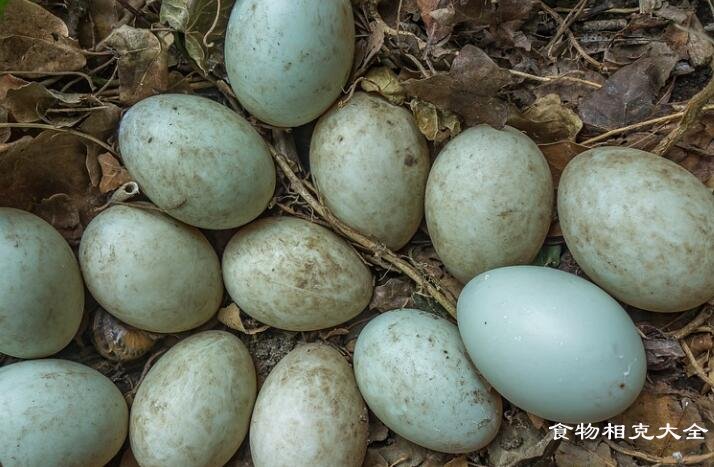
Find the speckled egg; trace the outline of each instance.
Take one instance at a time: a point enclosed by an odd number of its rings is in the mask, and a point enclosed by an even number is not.
[[[357,387],[351,367],[340,353],[332,347],[322,344],[307,344],[294,349],[274,367],[260,390],[252,417],[250,429],[251,458],[255,467],[287,467],[300,466],[323,467],[361,467],[367,449],[368,427],[367,409]]]
[[[581,153],[567,165],[561,177],[558,193],[558,210],[560,225],[568,247],[577,262],[590,278],[619,300],[642,309],[661,312],[675,312],[695,307],[714,297],[714,196],[697,178],[676,163],[650,153],[630,148],[600,147]]]
[[[51,225],[31,213],[11,208],[0,208],[0,288],[0,352],[14,357],[28,359],[48,356],[59,351],[69,343],[79,328],[84,308],[84,287],[77,261],[71,248],[60,234]]]
[[[449,272],[464,284],[479,273],[496,267],[530,263],[536,256],[547,234],[552,218],[553,188],[551,175],[547,162],[535,143],[522,133],[510,127],[498,130],[486,125],[468,128],[447,144],[436,159],[428,178],[425,200],[425,214],[428,230],[436,251]]]
[[[148,331],[163,333],[182,332],[196,327],[209,320],[219,307],[223,294],[220,265],[218,257],[208,241],[199,230],[181,223],[154,209],[117,205],[105,210],[90,222],[82,237],[79,253],[80,263],[88,289],[103,308],[127,324]]]
[[[359,314],[369,303],[372,293],[372,275],[353,248],[328,229],[305,220],[291,217],[262,218],[238,231],[226,247],[223,257],[223,274],[226,287],[233,300],[245,313],[258,320],[273,327],[294,331],[304,331],[328,328],[344,322]]]
[[[246,435],[256,394],[256,373],[246,346],[235,336],[225,331],[205,331],[188,337],[174,346],[152,367],[139,387],[131,410],[130,421],[130,438],[133,454],[141,467],[167,467],[223,466],[236,452]]]
[[[0,464],[6,467],[54,466],[71,467],[102,467],[115,456],[123,444],[127,434],[128,409],[122,394],[110,380],[92,368],[71,361],[51,359],[15,363],[0,368]]]
[[[424,192],[430,165],[429,153],[426,141],[417,128],[411,113],[405,109],[391,104],[379,97],[363,93],[356,93],[343,108],[334,108],[319,120],[313,134],[310,149],[310,166],[314,181],[328,207],[341,220],[353,228],[382,242],[396,251],[409,241],[420,225],[423,215]]]
[[[230,83],[241,104],[253,115],[268,124],[284,127],[298,126],[317,118],[337,99],[349,76],[353,60],[355,41],[355,32],[350,0],[236,0],[230,17],[225,40],[225,64]]]
[[[479,275],[468,283],[458,299],[457,313],[459,330],[472,361],[494,388],[513,404],[544,419],[568,423],[593,423],[610,418],[625,410],[636,398],[644,385],[646,373],[646,360],[643,344],[637,330],[629,316],[617,302],[594,284],[572,274],[551,268],[532,266],[516,266],[495,269]]]
[[[123,117],[119,130],[119,142],[124,163],[145,194],[159,207],[172,216],[188,224],[207,229],[224,229],[238,227],[254,219],[265,209],[272,197],[275,185],[275,169],[269,150],[259,134],[244,118],[221,104],[206,98],[190,95],[166,94],[149,97],[132,106]]]
[[[408,309],[386,312],[371,320],[359,335],[353,356],[355,376],[360,390],[370,409],[389,428],[404,438],[432,450],[453,453],[471,452],[486,446],[497,434],[501,422],[502,408],[501,398],[480,375],[469,359],[456,326],[444,319],[423,311]]]

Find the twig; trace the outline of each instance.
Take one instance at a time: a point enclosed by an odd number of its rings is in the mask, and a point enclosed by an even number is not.
[[[637,129],[653,125],[660,123],[664,123],[676,120],[684,115],[684,111],[681,111],[668,115],[640,122],[608,131],[602,134],[579,143],[586,146],[601,141],[605,140],[613,136],[631,131]],[[703,106],[701,110],[702,112],[714,110],[714,104],[713,104]]]
[[[580,0],[576,6],[568,13],[565,19],[561,21],[559,26],[554,35],[546,46],[547,55],[552,58],[552,52],[554,47],[560,39],[561,37],[583,11],[587,3],[587,0]]]
[[[90,76],[84,73],[80,72],[57,71],[53,72],[43,72],[21,71],[1,71],[0,75],[5,75],[7,74],[20,76],[25,75],[56,76],[54,75],[61,76],[67,75],[72,76],[79,76],[87,81],[91,90],[95,89],[94,85]]]
[[[684,338],[688,336],[695,331],[705,323],[711,316],[714,311],[714,307],[707,306],[705,305],[695,318],[687,324],[681,328],[675,331],[667,333],[672,337],[679,340]]]
[[[595,59],[588,54],[582,47],[570,29],[566,28],[565,32],[571,44],[582,57],[588,62],[598,69],[602,69],[603,65]],[[540,4],[542,9],[547,13],[557,22],[561,25],[564,24],[563,20],[560,15],[543,2],[541,0]]]
[[[276,150],[274,146],[268,143],[270,151],[279,168],[288,179],[292,187],[308,204],[316,213],[346,237],[363,248],[371,252],[378,258],[384,260],[392,265],[409,277],[420,287],[424,289],[452,316],[456,318],[456,306],[454,298],[442,292],[445,288],[439,286],[439,280],[429,274],[426,278],[407,262],[383,245],[354,230],[335,217],[316,197],[311,194],[302,181],[293,170],[286,156]]]
[[[688,358],[697,375],[707,384],[711,387],[714,387],[714,380],[711,379],[697,361],[691,350],[685,340],[681,339],[679,342],[681,346]]]
[[[679,141],[684,134],[697,120],[702,112],[703,108],[714,95],[714,76],[703,89],[691,98],[684,111],[684,115],[678,125],[664,138],[658,144],[653,151],[655,154],[664,155]],[[711,70],[714,72],[714,65]]]
[[[507,69],[510,74],[527,79],[542,82],[550,82],[554,81],[563,80],[571,81],[590,86],[598,89],[602,87],[602,85],[597,83],[579,78],[569,76],[565,75],[559,76],[545,76],[543,77],[515,70]]]
[[[30,123],[0,123],[0,128],[32,128],[49,130],[71,134],[95,143],[105,149],[113,155],[118,156],[118,155],[113,148],[102,141],[88,134],[75,130],[67,128],[63,128],[48,124]]]
[[[688,456],[684,456],[680,458],[676,458],[672,456],[664,457],[655,456],[631,449],[625,448],[620,446],[613,441],[608,439],[604,439],[605,443],[613,449],[623,454],[641,459],[654,464],[665,465],[696,465],[714,457],[714,451],[705,454]]]

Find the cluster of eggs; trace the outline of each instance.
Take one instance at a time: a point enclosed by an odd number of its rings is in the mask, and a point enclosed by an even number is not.
[[[580,266],[595,283],[555,269],[529,266],[541,247],[551,223],[554,191],[548,166],[537,145],[519,131],[481,126],[467,129],[447,144],[431,165],[428,147],[409,112],[376,96],[357,92],[344,106],[329,108],[347,80],[354,46],[353,20],[349,0],[236,1],[227,32],[226,67],[238,100],[257,118],[274,126],[298,126],[321,115],[310,143],[310,164],[314,182],[329,209],[346,224],[396,250],[409,243],[424,218],[435,249],[449,272],[466,285],[458,300],[458,325],[420,310],[395,310],[373,318],[359,334],[353,354],[354,370],[340,352],[325,344],[305,344],[288,353],[270,373],[258,394],[251,354],[237,337],[225,331],[203,331],[181,340],[156,362],[138,388],[130,414],[119,390],[102,374],[77,363],[54,359],[24,361],[0,368],[0,413],[10,415],[0,427],[0,464],[101,466],[115,455],[128,435],[140,466],[224,465],[249,433],[254,466],[360,466],[367,446],[367,407],[392,430],[425,448],[457,454],[485,447],[500,429],[502,395],[516,406],[552,421],[599,422],[620,413],[635,399],[644,384],[646,369],[644,349],[634,324],[618,301],[651,311],[670,312],[693,308],[714,296],[714,197],[698,180],[678,165],[648,153],[627,148],[594,148],[576,157],[563,172],[558,191],[558,216],[567,245]],[[198,328],[213,316],[222,302],[224,288],[244,312],[267,325],[296,332],[337,326],[357,316],[370,302],[374,277],[351,246],[325,227],[295,217],[258,218],[272,198],[277,178],[268,147],[247,120],[207,98],[182,95],[157,95],[138,103],[125,114],[118,134],[124,164],[156,208],[125,205],[111,206],[92,220],[81,239],[78,264],[70,247],[51,226],[30,213],[0,207],[0,352],[24,359],[46,358],[66,346],[79,328],[84,306],[84,286],[113,318],[150,333],[176,333]],[[221,261],[200,229],[224,229],[241,227],[227,245]],[[277,33],[279,45],[254,39]]]

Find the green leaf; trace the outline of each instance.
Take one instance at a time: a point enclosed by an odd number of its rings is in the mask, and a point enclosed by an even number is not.
[[[221,62],[224,36],[231,10],[236,0],[164,0],[161,7],[160,20],[176,30],[184,33],[185,48],[188,54],[204,73],[208,73],[212,64]]]
[[[560,265],[560,259],[562,252],[562,245],[558,244],[554,245],[545,245],[543,246],[534,260],[531,264],[537,266],[542,266],[556,268]]]

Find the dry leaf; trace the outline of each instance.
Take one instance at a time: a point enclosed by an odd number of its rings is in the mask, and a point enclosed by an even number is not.
[[[260,333],[269,329],[269,326],[265,325],[252,328],[246,328],[241,317],[241,312],[239,308],[235,303],[232,303],[218,311],[217,319],[222,323],[230,328],[248,335],[252,335]]]
[[[544,155],[549,165],[553,179],[554,186],[557,188],[561,174],[567,164],[577,155],[590,148],[570,141],[561,141],[550,144],[542,144],[538,146]]]
[[[488,447],[489,458],[492,464],[497,467],[502,467],[518,465],[527,465],[527,461],[539,459],[557,444],[553,439],[553,431],[544,434],[533,426],[525,412],[519,411],[513,417],[504,419],[498,434]]]
[[[613,129],[634,123],[645,119],[650,116],[655,108],[655,103],[660,90],[668,78],[677,60],[676,56],[671,54],[648,55],[616,71],[605,83],[602,88],[595,91],[583,101],[579,108],[579,114],[583,123],[604,129]]]
[[[402,105],[406,96],[405,90],[396,74],[390,69],[386,67],[376,67],[369,70],[369,72],[365,75],[365,79],[360,82],[362,89],[367,92],[375,92],[381,95],[394,105]]]
[[[102,196],[91,184],[85,163],[86,149],[83,140],[74,135],[45,130],[33,139],[27,138],[6,147],[5,151],[0,153],[0,205],[39,213],[65,235],[70,242],[78,242],[78,235],[95,214],[94,209],[102,203]]]
[[[102,176],[98,186],[101,193],[106,193],[115,190],[126,183],[131,181],[132,179],[128,172],[109,152],[97,155],[97,160],[100,167]]]
[[[582,128],[583,123],[576,113],[563,105],[558,94],[548,94],[538,99],[521,113],[510,116],[507,124],[523,131],[538,144],[552,143],[558,141],[573,141]]]
[[[50,115],[46,112],[53,108],[71,109],[79,107],[83,108],[102,105],[100,101],[91,95],[74,93],[64,93],[47,88],[39,82],[26,82],[22,85],[7,89],[3,104],[17,122],[34,122],[42,120],[61,127],[73,125],[87,115],[86,111],[73,114],[66,113]]]
[[[469,467],[469,464],[467,459],[466,456],[458,456],[453,459],[445,464],[444,463],[444,467]]]
[[[613,458],[609,446],[603,442],[593,445],[577,445],[567,441],[563,441],[559,446],[555,454],[555,459],[557,467],[570,467],[574,466],[583,467],[617,467],[617,463]]]
[[[406,467],[442,467],[444,464],[444,454],[428,450],[409,441],[395,434],[393,442],[384,446],[368,448],[367,455],[363,467],[389,467],[393,466]]]
[[[11,0],[7,3],[4,13],[0,18],[0,71],[54,72],[59,71],[73,71],[83,68],[86,63],[85,57],[74,42],[68,36],[69,32],[64,22],[40,6],[28,0]]]
[[[384,43],[385,35],[385,23],[376,21],[369,24],[370,32],[367,39],[358,39],[356,45],[354,64],[352,78],[360,76],[367,70],[382,47]]]
[[[495,95],[499,90],[512,82],[510,74],[501,68],[482,50],[472,45],[466,45],[454,59],[449,74],[440,73],[425,79],[410,79],[403,83],[409,95],[433,104],[440,110],[449,110],[463,118],[467,126],[473,126],[483,122],[501,128],[508,118],[508,105]]]
[[[161,32],[155,34],[146,29],[139,29],[124,25],[114,31],[106,40],[106,44],[116,50],[119,55],[119,65],[118,72],[120,83],[120,100],[126,104],[132,104],[142,99],[166,90],[169,85],[168,56],[167,50],[173,40],[172,35]]]
[[[117,0],[93,0],[89,2],[87,14],[85,19],[79,23],[79,39],[81,44],[86,48],[90,49],[110,35],[119,19],[119,6]]]
[[[223,61],[223,39],[231,11],[235,0],[163,0],[160,13],[160,21],[167,23],[173,28],[184,33],[184,43],[187,53],[204,73],[208,73],[215,65]]]
[[[412,307],[414,303],[413,299],[414,289],[414,283],[410,280],[398,278],[390,278],[383,284],[376,286],[370,303],[367,309],[383,312],[396,309]]]
[[[457,116],[451,112],[439,110],[436,106],[428,102],[415,99],[408,104],[415,118],[416,124],[420,131],[428,140],[438,143],[448,140],[452,138],[461,132],[461,125]]]
[[[641,423],[649,426],[648,435],[661,435],[660,427],[664,427],[667,423],[678,429],[676,434],[683,435],[678,441],[671,436],[667,436],[661,439],[654,438],[650,440],[640,437],[629,440],[637,449],[656,456],[669,456],[678,451],[684,455],[697,453],[704,441],[700,440],[686,440],[686,434],[681,431],[695,423],[702,427],[706,427],[693,401],[685,397],[676,397],[671,394],[658,394],[646,387],[632,405],[623,413],[612,419],[612,423],[625,425],[625,436],[629,438],[634,435],[633,425]]]

